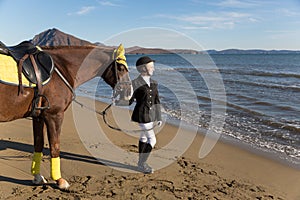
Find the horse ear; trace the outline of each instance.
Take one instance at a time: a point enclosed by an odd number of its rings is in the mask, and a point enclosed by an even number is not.
[[[115,59],[117,63],[120,64],[124,65],[128,71],[128,66],[126,60],[125,53],[125,49],[123,45],[121,43],[118,48],[114,50],[113,57],[114,61]]]
[[[117,49],[118,55],[120,56],[124,55],[122,56],[125,56],[125,49],[123,45],[124,44],[120,44],[118,48]]]
[[[115,60],[117,60],[119,57],[119,59],[123,57],[124,57],[126,61],[125,54],[125,50],[123,45],[121,44],[118,46],[119,47],[114,50],[112,58]]]

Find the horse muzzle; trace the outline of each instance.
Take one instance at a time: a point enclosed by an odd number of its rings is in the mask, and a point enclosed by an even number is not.
[[[114,88],[113,96],[114,100],[119,101],[124,101],[122,100],[129,101],[133,94],[133,89],[130,81],[125,81],[127,82],[119,82]]]

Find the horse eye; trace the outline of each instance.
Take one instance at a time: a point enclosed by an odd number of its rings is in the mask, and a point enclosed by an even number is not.
[[[119,65],[118,68],[119,71],[124,72],[125,69],[123,65]]]

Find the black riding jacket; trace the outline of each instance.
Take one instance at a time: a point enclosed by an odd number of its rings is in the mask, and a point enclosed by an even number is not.
[[[145,123],[157,121],[161,121],[161,112],[159,96],[158,89],[158,83],[150,78],[150,88],[149,86],[142,77],[141,75],[132,81],[132,84],[134,92],[132,97],[130,100],[130,105],[132,104],[134,100],[136,100],[136,104],[134,108],[134,110],[132,114],[132,121],[140,123]]]

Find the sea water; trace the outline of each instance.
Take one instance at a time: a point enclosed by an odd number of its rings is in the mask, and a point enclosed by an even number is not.
[[[152,78],[158,81],[160,96],[164,119],[168,121],[181,121],[204,130],[209,129],[214,113],[211,109],[218,109],[218,105],[224,112],[224,126],[214,128],[215,132],[223,136],[231,138],[261,150],[275,153],[280,158],[297,166],[300,165],[300,54],[214,54],[210,55],[204,54],[190,55],[163,54],[149,56],[156,61],[156,69]],[[77,88],[77,94],[103,101],[110,102],[112,91],[101,79],[94,79]],[[135,62],[142,55],[127,55],[131,79],[138,76],[135,66]],[[220,84],[217,88],[213,85],[215,79],[215,84]],[[94,89],[96,83],[97,87],[96,93]]]

